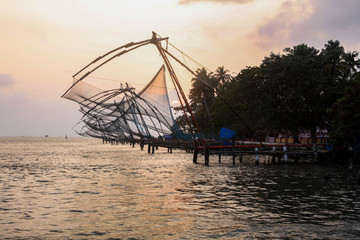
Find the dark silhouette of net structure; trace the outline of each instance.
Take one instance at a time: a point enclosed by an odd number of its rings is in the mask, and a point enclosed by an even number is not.
[[[67,99],[77,102],[83,115],[80,122],[73,128],[79,135],[100,138],[107,140],[118,140],[134,142],[153,141],[168,142],[172,140],[191,141],[196,133],[197,128],[197,124],[180,84],[167,56],[170,56],[187,69],[187,67],[166,49],[162,47],[161,41],[167,41],[168,38],[158,38],[159,35],[153,32],[152,38],[147,40],[141,41],[136,43],[132,42],[115,49],[97,58],[73,76],[73,85],[61,96]],[[153,78],[142,90],[138,92],[131,86],[127,83],[121,84],[119,88],[107,90],[106,91],[84,81],[89,75],[113,59],[138,48],[149,44],[154,44],[157,48],[164,61],[164,63]],[[176,124],[172,113],[166,84],[165,73],[166,69],[168,71],[183,109],[184,113],[192,117],[192,121],[188,119],[191,132],[187,134],[183,133]]]
[[[80,111],[83,115],[81,121],[75,129],[79,135],[100,138],[126,140],[156,139],[160,140],[170,136],[174,133],[173,129],[175,122],[173,118],[165,85],[164,73],[165,69],[163,66],[149,84],[140,92],[136,93],[135,89],[129,85],[122,85],[119,89],[103,90],[84,82],[80,82],[73,87],[64,97],[78,103],[80,107]]]

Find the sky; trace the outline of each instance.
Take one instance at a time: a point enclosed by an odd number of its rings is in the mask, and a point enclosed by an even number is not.
[[[235,75],[247,66],[256,66],[272,52],[281,53],[283,49],[303,43],[321,50],[328,40],[339,40],[347,51],[360,51],[360,13],[360,1],[356,0],[207,0],[0,0],[0,136],[77,136],[72,128],[81,118],[77,104],[60,97],[72,84],[72,77],[75,73],[94,59],[112,49],[133,41],[139,41],[151,38],[152,30],[169,39],[171,43],[212,71],[221,65]],[[158,53],[152,49],[147,49],[113,63],[112,67],[96,73],[94,77],[108,78],[106,70],[119,73],[119,81],[132,83],[139,88],[149,82],[160,66],[153,67],[158,60]]]

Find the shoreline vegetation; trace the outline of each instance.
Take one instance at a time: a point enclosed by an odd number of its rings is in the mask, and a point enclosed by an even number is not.
[[[209,72],[204,68],[197,70],[197,77],[193,78],[189,96],[190,104],[202,132],[210,138],[223,126],[234,130],[238,140],[255,139],[264,140],[268,137],[281,137],[290,138],[295,143],[300,143],[302,135],[306,134],[310,137],[309,142],[317,143],[321,137],[336,151],[355,154],[355,159],[357,153],[360,149],[360,114],[358,110],[360,105],[360,80],[358,51],[346,51],[338,40],[329,40],[321,50],[302,44],[289,48],[285,48],[283,53],[276,54],[272,52],[264,58],[259,66],[247,67],[234,76],[222,66],[214,72]],[[184,115],[180,115],[175,120],[184,132],[189,132]],[[252,133],[221,100],[221,98],[228,102],[252,131]],[[174,111],[180,111],[181,107],[175,107]],[[214,93],[219,93],[221,97]]]

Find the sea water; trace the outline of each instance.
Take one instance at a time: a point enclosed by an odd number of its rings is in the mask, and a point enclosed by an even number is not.
[[[260,159],[260,165],[255,165],[252,156],[233,166],[231,157],[223,157],[220,164],[216,156],[210,156],[210,166],[203,165],[203,157],[199,157],[199,164],[192,164],[192,155],[179,150],[167,154],[167,149],[160,149],[153,154],[141,151],[139,146],[102,144],[102,140],[87,138],[42,138],[20,137],[18,138],[0,138],[0,239],[360,239],[360,187],[357,183],[357,165],[351,174],[346,167],[333,167],[308,164],[264,164],[265,159]],[[329,181],[323,179],[328,173],[332,177]]]

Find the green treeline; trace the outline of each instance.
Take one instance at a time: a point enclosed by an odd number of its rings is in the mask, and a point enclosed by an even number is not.
[[[189,94],[190,104],[201,131],[208,134],[218,134],[220,127],[226,127],[235,130],[239,138],[245,138],[272,136],[280,133],[294,138],[296,143],[300,132],[309,132],[315,141],[317,129],[327,129],[332,139],[339,144],[350,144],[360,128],[360,81],[358,52],[346,52],[339,42],[331,40],[320,50],[301,44],[284,50],[282,54],[271,53],[265,57],[260,65],[243,69],[235,76],[231,76],[224,67],[219,67],[214,74],[203,69],[197,69],[197,77],[192,79],[192,87]],[[177,118],[177,123],[186,131],[186,120],[184,115]],[[224,103],[221,98],[229,103],[238,116]],[[252,133],[242,122],[246,122]]]

